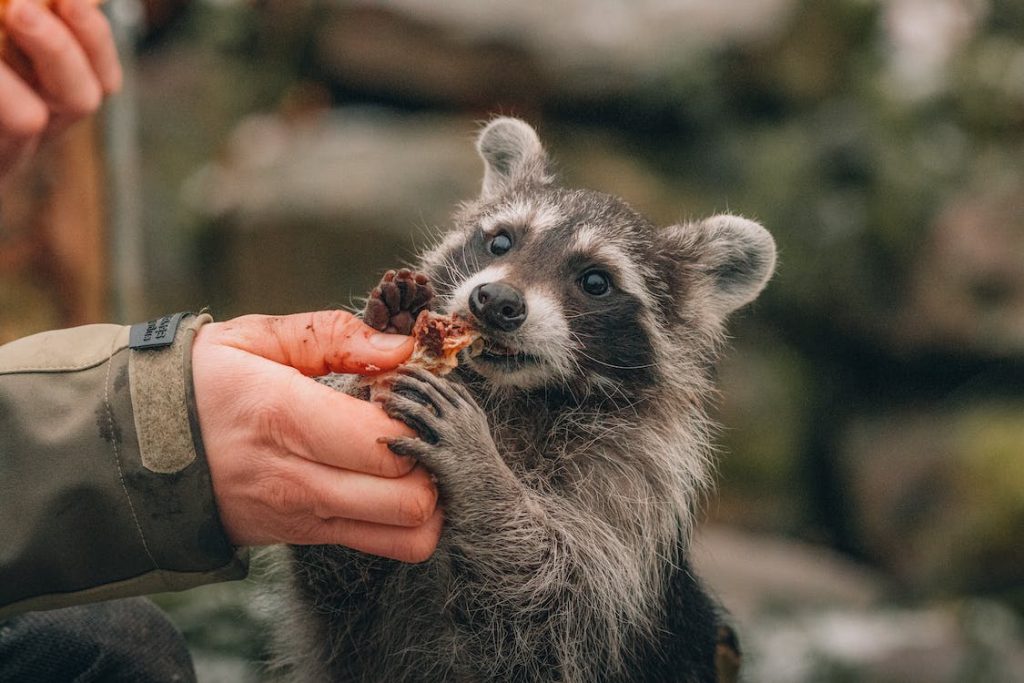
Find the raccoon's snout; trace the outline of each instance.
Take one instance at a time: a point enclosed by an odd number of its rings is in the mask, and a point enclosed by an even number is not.
[[[479,319],[483,324],[504,332],[511,332],[519,328],[525,320],[527,314],[525,297],[519,290],[508,284],[501,282],[493,282],[480,285],[473,289],[469,297],[469,306],[471,313]]]

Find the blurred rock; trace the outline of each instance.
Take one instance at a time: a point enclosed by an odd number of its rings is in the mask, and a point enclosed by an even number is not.
[[[639,0],[629,3],[595,3],[584,0],[515,3],[466,0],[429,4],[412,0],[335,0],[329,7],[326,20],[317,33],[317,57],[325,73],[338,85],[365,95],[436,105],[509,110],[513,106],[517,113],[528,113],[544,101],[607,98],[635,92],[642,84],[663,83],[683,65],[694,65],[694,55],[735,42],[755,43],[778,31],[796,4],[791,0],[730,0],[718,3],[665,0]]]
[[[693,562],[696,573],[708,584],[730,614],[741,623],[748,623],[764,613],[802,609],[817,611],[828,609],[864,609],[876,604],[884,594],[887,585],[882,577],[864,566],[858,565],[825,548],[770,534],[757,534],[722,525],[705,525],[699,528],[692,547]]]
[[[535,60],[519,43],[509,42],[500,37],[472,40],[445,27],[387,9],[357,5],[353,7],[336,7],[317,29],[315,41],[317,62],[324,78],[336,88],[369,97],[428,106],[455,107],[483,113],[512,106],[521,114],[535,110],[551,88]]]
[[[471,120],[430,116],[401,118],[376,109],[340,109],[293,123],[274,115],[254,115],[242,121],[233,131],[217,160],[199,171],[185,186],[185,198],[208,220],[232,220],[243,230],[259,230],[283,221],[308,220],[335,226],[340,232],[347,228],[338,222],[376,224],[396,235],[405,235],[413,224],[435,225],[445,221],[455,201],[475,192],[483,169],[470,141],[477,128]]]
[[[917,410],[859,419],[849,430],[838,459],[853,505],[850,517],[869,555],[897,577],[915,594],[983,589],[1010,592],[1024,586],[1024,432],[1024,404],[1019,402],[983,403],[964,408]]]
[[[477,126],[465,119],[430,117],[392,117],[381,111],[348,109],[291,122],[276,116],[251,116],[237,127],[219,158],[194,174],[185,187],[185,197],[207,224],[202,251],[207,266],[202,274],[222,316],[257,310],[277,313],[352,305],[372,287],[383,270],[408,263],[446,222],[457,201],[476,195],[483,168],[470,142]]]
[[[1017,683],[1024,668],[1024,640],[1019,619],[1005,607],[982,601],[971,601],[955,605],[938,605],[913,608],[888,606],[870,610],[840,610],[810,611],[784,616],[766,616],[755,621],[747,631],[748,656],[745,660],[745,679],[762,683],[816,683],[822,681],[839,681],[861,683]]]
[[[1024,357],[1024,204],[1020,201],[1024,190],[1024,176],[994,177],[989,174],[979,188],[954,196],[940,214],[915,263],[909,306],[900,329],[901,336],[908,344],[974,351],[983,355]]]
[[[845,681],[861,683],[959,683],[965,681],[1013,683],[1024,668],[1024,632],[1020,619],[1005,607],[980,599],[947,604],[897,605],[885,601],[892,587],[879,574],[822,547],[764,534],[753,534],[722,526],[705,526],[699,530],[692,549],[695,571],[725,607],[737,629],[744,655],[743,680],[765,683],[816,683],[820,681]]]

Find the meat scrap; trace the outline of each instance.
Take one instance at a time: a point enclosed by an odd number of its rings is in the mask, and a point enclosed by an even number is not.
[[[422,368],[438,376],[442,376],[452,371],[458,364],[458,354],[463,350],[468,348],[471,355],[478,355],[483,351],[484,342],[480,334],[468,320],[456,314],[445,315],[423,310],[418,316],[412,330],[414,341],[414,348],[410,357],[399,368]],[[373,398],[378,390],[390,389],[396,373],[391,371],[365,377],[360,381],[360,385],[370,387],[369,398]]]
[[[404,365],[420,367],[438,375],[446,374],[458,366],[458,353],[469,347],[471,355],[477,355],[482,351],[483,341],[479,332],[464,318],[456,314],[444,315],[425,310],[418,315],[412,332],[415,342],[414,350],[410,358]]]

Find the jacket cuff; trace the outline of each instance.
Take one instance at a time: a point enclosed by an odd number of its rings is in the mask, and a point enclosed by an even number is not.
[[[186,588],[200,584],[245,577],[248,553],[231,547],[220,523],[196,415],[191,372],[192,342],[199,327],[211,318],[183,314],[135,328],[94,325],[33,335],[0,347],[0,532],[0,619],[21,611],[71,605],[85,601]]]
[[[204,572],[218,569],[221,578],[242,578],[247,571],[247,553],[235,549],[229,542],[221,525],[214,498],[209,469],[201,437],[192,378],[192,347],[198,329],[213,319],[206,313],[197,316],[181,314],[134,326],[130,335],[128,363],[131,405],[138,447],[125,461],[125,485],[129,496],[141,509],[137,515],[143,539],[154,539],[146,544],[156,569],[175,572]],[[166,333],[164,343],[150,343],[144,333],[155,329]]]

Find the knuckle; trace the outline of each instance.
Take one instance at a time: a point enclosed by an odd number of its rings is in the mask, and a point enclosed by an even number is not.
[[[399,518],[405,526],[418,527],[426,523],[432,517],[436,504],[436,495],[429,488],[420,486],[414,491],[401,497],[398,504]]]
[[[340,310],[331,310],[329,311],[322,311],[316,314],[318,316],[323,316],[326,329],[330,330],[332,341],[342,340],[351,337],[364,326],[364,323],[356,316],[346,311]]]
[[[402,560],[411,563],[420,563],[425,562],[431,558],[435,551],[440,538],[440,529],[434,529],[424,529],[413,537],[413,539],[402,548],[403,553]]]
[[[328,538],[322,520],[305,517],[297,517],[284,522],[283,535],[283,542],[301,544],[313,544],[325,542]]]
[[[274,401],[268,401],[254,410],[254,420],[257,442],[266,446],[287,446],[293,439],[293,427],[288,408],[280,402]]]
[[[308,512],[311,507],[311,502],[305,488],[290,478],[282,476],[275,476],[262,481],[260,495],[266,505],[272,509],[285,514],[303,513]]]

